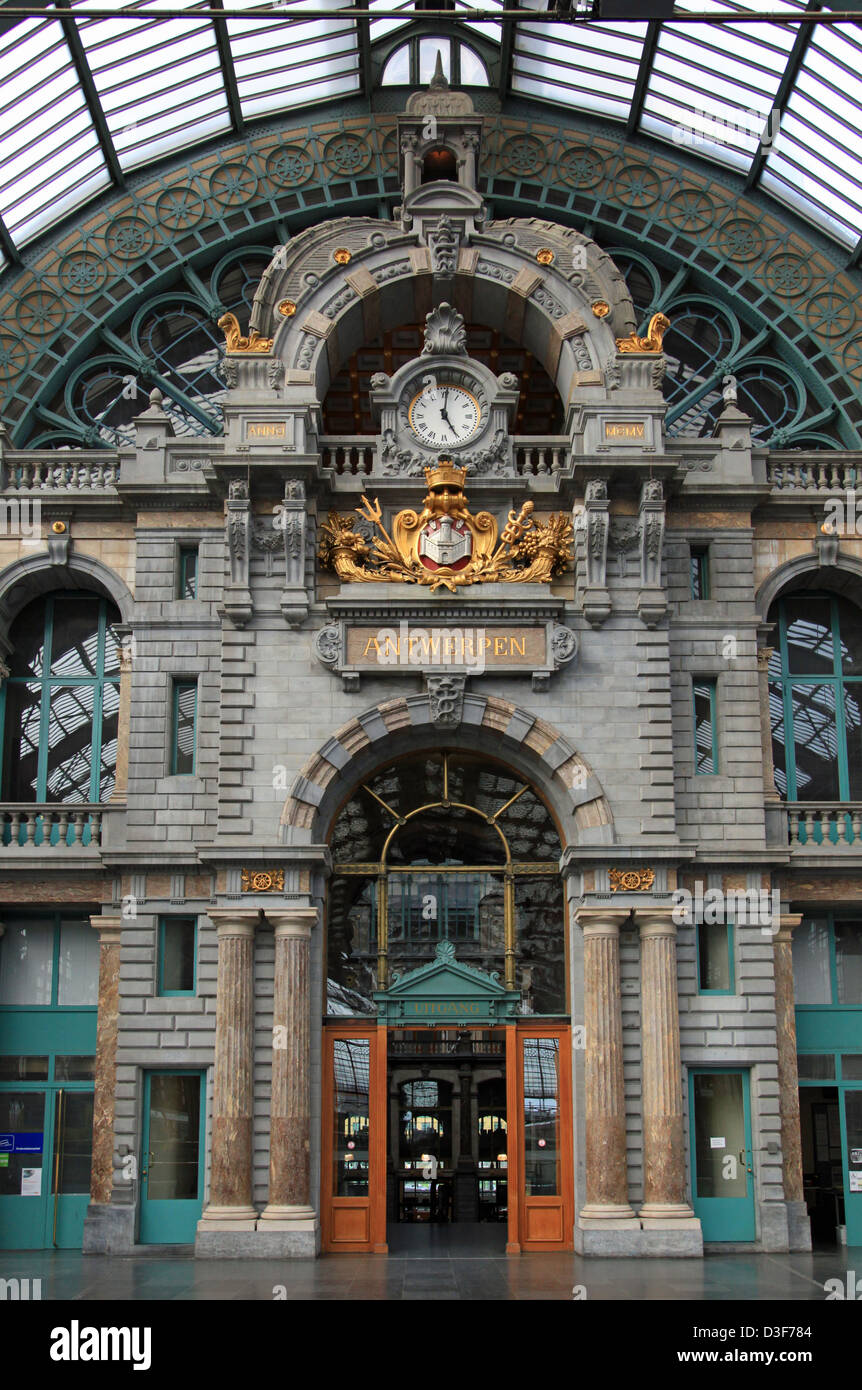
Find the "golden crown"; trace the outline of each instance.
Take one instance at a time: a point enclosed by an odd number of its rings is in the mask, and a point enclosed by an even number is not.
[[[455,466],[450,458],[441,455],[435,467],[425,467],[426,482],[430,489],[445,486],[463,489],[465,484],[467,472],[466,467],[460,468]]]

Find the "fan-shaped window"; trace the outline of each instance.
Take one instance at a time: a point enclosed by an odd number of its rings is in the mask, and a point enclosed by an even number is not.
[[[10,676],[4,687],[4,737],[3,800],[15,803],[97,803],[109,800],[114,789],[117,755],[119,696],[119,646],[111,625],[119,621],[119,614],[106,600],[90,593],[63,593],[49,595],[28,606],[11,626]]]
[[[777,623],[777,641],[770,664],[770,710],[776,787],[788,801],[842,802],[862,799],[862,611],[846,599],[833,595],[805,592],[781,598],[770,612],[770,621]]]
[[[439,54],[443,75],[451,86],[490,86],[488,69],[481,57],[469,46],[457,40],[443,37],[426,37],[409,40],[394,50],[385,62],[380,79],[381,85],[416,86],[427,86],[433,77]]]
[[[558,862],[561,851],[559,835],[547,808],[524,779],[500,766],[462,753],[434,753],[392,764],[372,776],[354,792],[335,822],[331,842],[335,870],[330,885],[328,921],[328,1013],[349,1015],[373,1012],[375,989],[386,989],[392,968],[402,973],[428,962],[440,941],[453,942],[458,959],[489,972],[498,972],[508,988],[520,990],[520,1012],[556,1015],[565,1012],[564,904]]]

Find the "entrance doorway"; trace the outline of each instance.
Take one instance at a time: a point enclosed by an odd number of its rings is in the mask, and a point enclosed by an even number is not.
[[[482,1248],[505,1247],[508,1219],[508,1145],[505,1030],[501,1029],[389,1029],[388,1033],[387,1068],[389,1103],[389,1135],[387,1173],[387,1222],[390,1247],[413,1230],[458,1226],[459,1246],[470,1236],[481,1237]]]

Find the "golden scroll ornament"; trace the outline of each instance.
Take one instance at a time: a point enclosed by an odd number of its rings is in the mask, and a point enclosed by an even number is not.
[[[639,337],[634,334],[616,340],[617,351],[621,353],[660,353],[662,349],[663,337],[671,327],[670,320],[663,313],[655,313],[650,320],[646,337]]]
[[[218,326],[224,331],[226,342],[226,351],[233,353],[268,353],[272,350],[273,338],[263,338],[255,329],[251,329],[248,335],[242,335],[238,320],[233,313],[227,312],[218,319]]]
[[[442,455],[436,467],[424,469],[428,488],[421,512],[406,508],[394,516],[391,536],[383,525],[381,504],[366,497],[356,513],[378,530],[370,543],[355,530],[352,515],[332,512],[321,528],[322,537],[318,553],[322,566],[334,570],[343,582],[402,582],[428,586],[432,592],[444,587],[454,593],[459,586],[493,582],[513,583],[535,582],[548,583],[564,571],[572,559],[573,525],[567,515],[551,515],[545,524],[532,521],[533,501],[525,501],[517,514],[512,510],[501,533],[494,517],[486,511],[471,514],[464,491],[466,469],[453,466],[452,460]]]

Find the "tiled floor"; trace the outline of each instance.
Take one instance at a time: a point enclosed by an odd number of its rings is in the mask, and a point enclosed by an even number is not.
[[[824,1281],[855,1269],[862,1281],[862,1248],[784,1255],[749,1254],[709,1255],[703,1259],[601,1259],[552,1254],[506,1257],[495,1232],[479,1231],[478,1239],[434,1243],[423,1230],[424,1240],[403,1239],[389,1256],[328,1255],[314,1261],[196,1260],[186,1247],[122,1256],[85,1256],[75,1251],[0,1252],[0,1278],[41,1279],[42,1300],[371,1300],[454,1301],[477,1300],[572,1300],[574,1286],[581,1286],[589,1300],[825,1300]]]

